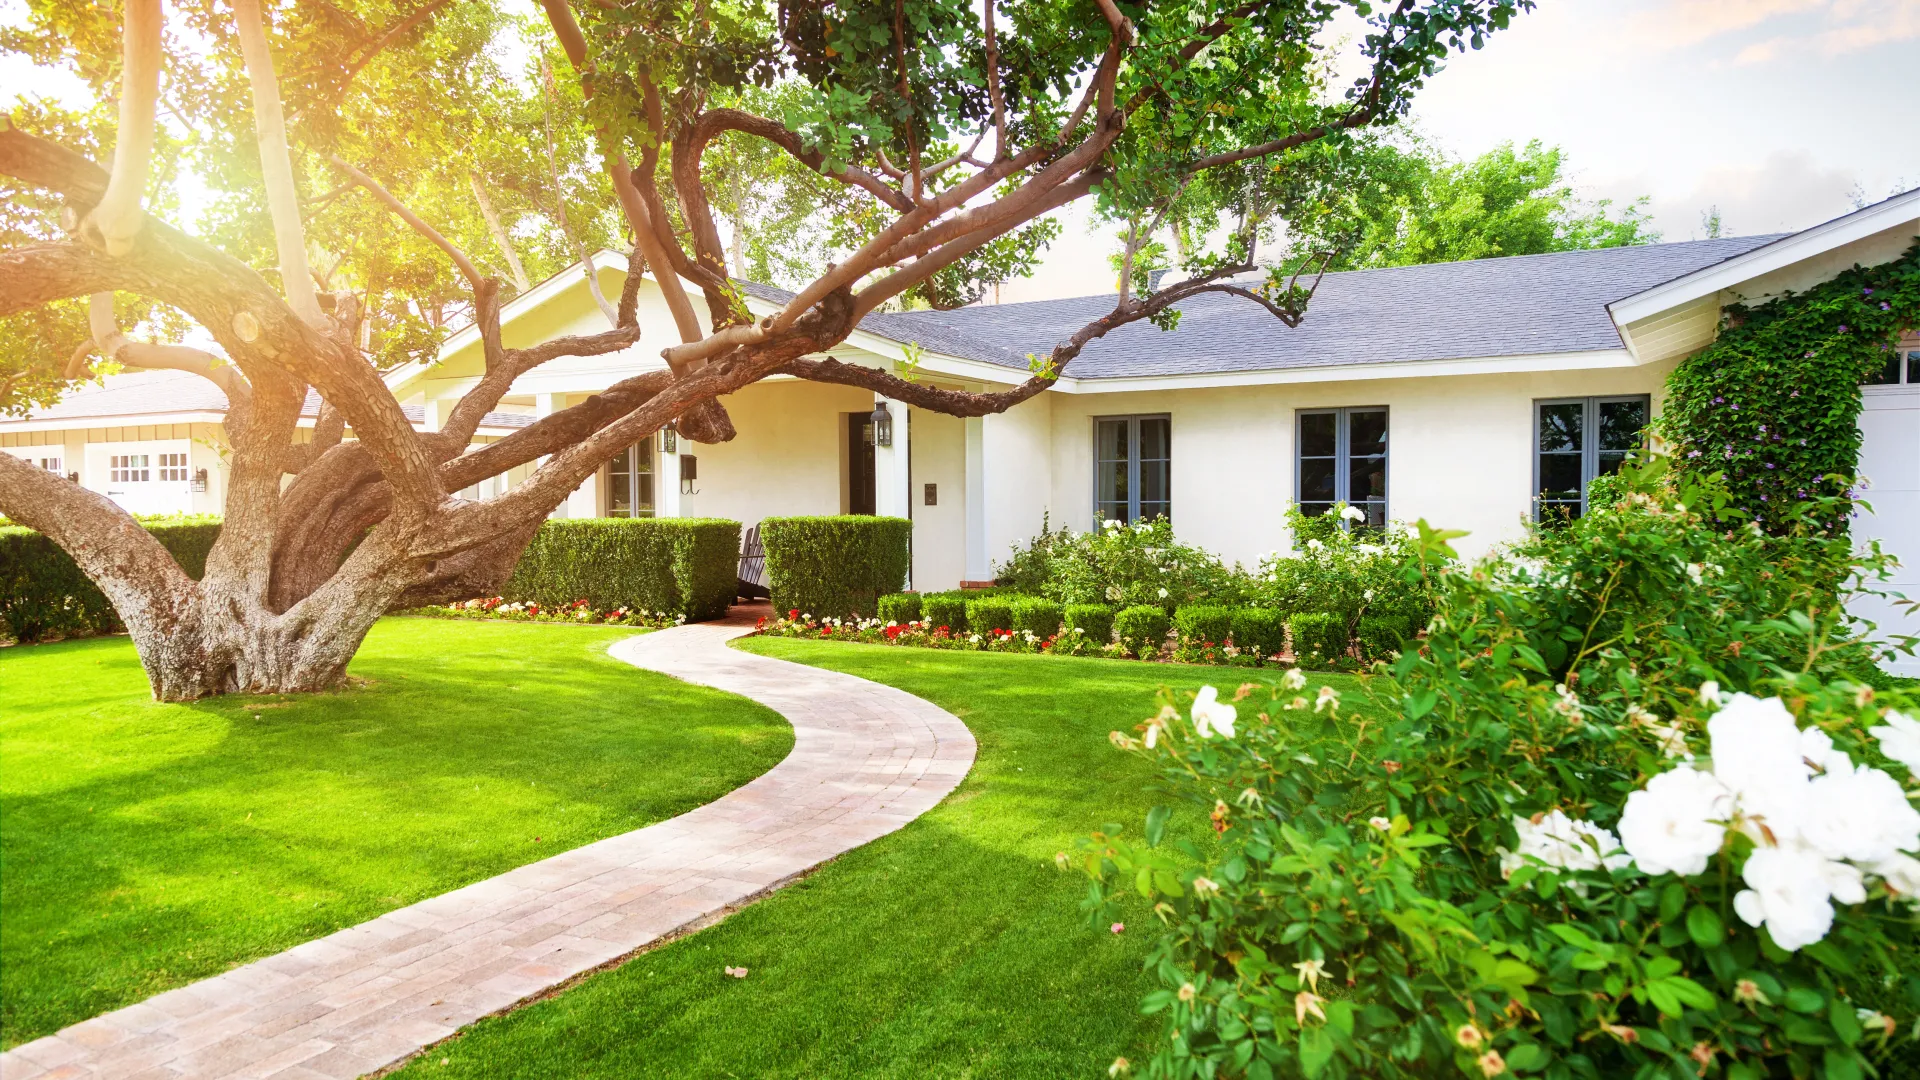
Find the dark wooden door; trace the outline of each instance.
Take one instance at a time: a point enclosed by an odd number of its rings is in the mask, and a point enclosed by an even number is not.
[[[848,512],[852,514],[874,515],[876,506],[875,455],[872,417],[866,414],[847,414],[848,428]]]

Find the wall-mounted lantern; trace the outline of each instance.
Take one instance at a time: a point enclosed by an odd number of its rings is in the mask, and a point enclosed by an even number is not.
[[[876,402],[872,417],[875,446],[890,447],[892,442],[892,425],[890,412],[886,402]]]
[[[674,426],[674,422],[670,421],[667,426],[662,428],[660,434],[660,448],[663,453],[675,453],[677,448],[677,433]]]
[[[209,476],[207,469],[202,468],[195,472],[190,482],[190,490],[194,493],[205,493],[208,489]]]
[[[682,494],[699,494],[693,485],[697,478],[697,458],[692,455],[681,454],[679,458],[679,475],[680,487]]]

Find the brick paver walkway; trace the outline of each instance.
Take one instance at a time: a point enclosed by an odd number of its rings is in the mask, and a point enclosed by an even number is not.
[[[975,757],[974,739],[958,718],[916,697],[854,677],[740,652],[723,643],[750,630],[750,618],[639,635],[614,645],[611,654],[635,665],[745,696],[779,711],[795,728],[794,749],[776,768],[718,800],[663,823],[609,838],[399,910],[274,956],[78,1024],[0,1055],[0,1080],[39,1078],[352,1078],[394,1064],[466,1025],[752,900],[816,865],[899,828],[936,804],[963,778]]]

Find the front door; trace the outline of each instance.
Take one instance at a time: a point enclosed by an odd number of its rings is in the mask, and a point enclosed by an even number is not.
[[[873,515],[876,509],[875,456],[873,422],[870,414],[853,413],[847,414],[848,436],[848,514]]]

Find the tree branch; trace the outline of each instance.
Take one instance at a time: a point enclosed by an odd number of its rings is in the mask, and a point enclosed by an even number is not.
[[[129,254],[146,218],[142,206],[154,140],[161,60],[162,13],[159,0],[126,0],[122,37],[122,82],[119,107],[119,121],[111,177],[101,200],[82,224],[82,234],[100,243],[111,256],[120,257]]]
[[[887,205],[904,213],[914,210],[915,203],[905,194],[864,170],[848,165],[837,171],[830,169],[822,152],[806,150],[800,137],[778,122],[733,108],[717,108],[704,111],[695,122],[690,138],[702,147],[721,131],[737,131],[769,142],[786,151],[793,159],[820,174],[866,191]]]
[[[226,396],[231,410],[244,412],[249,406],[252,394],[250,385],[236,367],[211,353],[189,347],[137,342],[126,337],[118,327],[113,310],[113,293],[101,292],[90,296],[88,307],[89,326],[92,342],[106,358],[134,367],[177,370],[199,375],[217,385]]]
[[[326,325],[307,261],[304,228],[295,181],[292,173],[279,88],[261,14],[260,0],[234,0],[235,21],[251,89],[256,131],[282,279],[282,287],[294,311],[308,326],[318,329]]]
[[[375,180],[337,155],[329,154],[329,161],[353,181],[367,190],[405,223],[448,255],[473,289],[479,290],[486,279],[465,253],[413,212]],[[257,2],[257,0],[243,0],[243,2]]]

